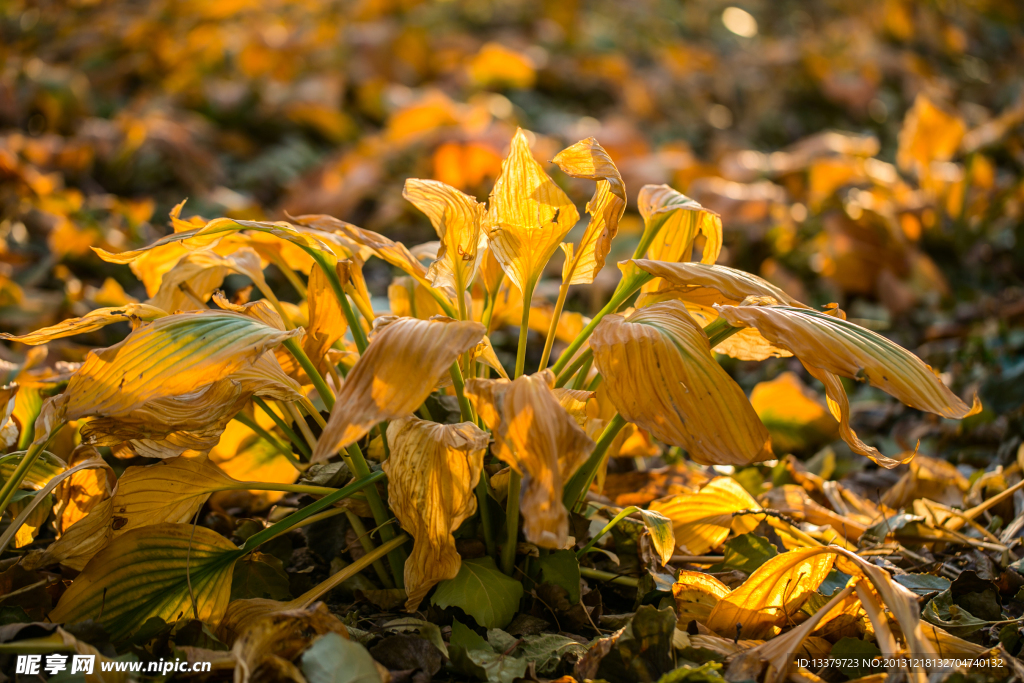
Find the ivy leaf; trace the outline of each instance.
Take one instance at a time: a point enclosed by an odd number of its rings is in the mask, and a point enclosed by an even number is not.
[[[522,584],[500,572],[490,556],[478,559],[465,560],[455,578],[440,582],[432,598],[432,604],[441,608],[458,607],[474,618],[479,625],[488,628],[500,628],[506,626],[514,617],[523,594]]]
[[[738,536],[724,543],[724,561],[711,567],[708,571],[719,572],[737,570],[750,574],[765,562],[778,554],[777,549],[763,537],[752,533],[747,533]]]
[[[544,676],[553,676],[557,671],[559,664],[565,656],[574,656],[577,660],[587,652],[586,646],[570,638],[555,634],[542,634],[525,638],[520,650],[524,659],[535,664],[537,674]]]
[[[515,679],[525,677],[528,661],[495,650],[488,641],[457,620],[454,619],[449,649],[452,663],[461,673],[494,683],[512,683]]]
[[[540,575],[541,583],[553,584],[564,588],[568,593],[568,598],[571,604],[575,604],[579,602],[581,596],[579,564],[573,552],[569,550],[559,550],[539,559]],[[669,537],[674,539],[669,527]]]
[[[851,680],[877,673],[881,669],[868,665],[871,660],[881,655],[881,650],[874,644],[857,638],[845,637],[837,641],[833,647],[831,656],[839,662],[838,668]],[[843,662],[850,662],[844,666]]]
[[[979,619],[966,610],[953,603],[952,592],[948,588],[931,600],[922,612],[922,617],[925,621],[939,626],[954,636],[964,638],[987,626],[989,622]]]

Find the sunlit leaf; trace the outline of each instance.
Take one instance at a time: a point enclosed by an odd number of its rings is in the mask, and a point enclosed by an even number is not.
[[[716,307],[734,326],[755,327],[772,343],[789,350],[806,365],[849,378],[868,381],[872,385],[889,393],[910,406],[949,418],[963,418],[982,410],[977,397],[970,408],[946,386],[932,369],[915,356],[884,337],[836,316],[811,310],[780,306],[723,306]]]
[[[489,436],[472,423],[443,425],[409,417],[390,422],[387,432],[391,455],[382,465],[388,476],[388,489],[390,504],[401,525],[414,539],[413,551],[405,563],[406,610],[415,611],[426,593],[440,580],[455,578],[462,560],[456,549],[453,532],[478,509],[474,489],[479,480]]]
[[[637,201],[639,210],[645,223],[644,238],[653,235],[644,256],[652,261],[685,262],[691,261],[697,235],[704,235],[705,242],[702,252],[701,263],[712,264],[716,262],[722,248],[722,223],[719,215],[704,208],[697,202],[666,185],[645,185],[640,191]],[[656,279],[644,285],[643,291],[656,291],[661,284]]]
[[[679,494],[670,498],[656,501],[650,505],[650,509],[659,513],[671,520],[677,545],[683,552],[693,555],[701,555],[723,543],[731,531],[737,534],[748,533],[756,527],[762,518],[754,514],[738,515],[734,513],[746,511],[757,511],[762,508],[739,483],[728,477],[717,477],[696,493]]]
[[[563,150],[552,160],[566,175],[597,181],[595,192],[586,209],[591,218],[586,230],[576,245],[567,245],[566,260],[562,276],[563,282],[570,284],[590,284],[603,267],[618,228],[618,224],[625,210],[626,200],[625,190],[620,174],[608,154],[594,138],[587,138]]]
[[[432,391],[440,378],[448,373],[451,365],[461,354],[474,347],[482,338],[484,330],[480,323],[447,319],[419,320],[412,318],[400,318],[377,327],[369,346],[349,373],[312,457],[313,462],[327,459],[338,450],[353,443],[379,422],[408,415],[418,408]]]
[[[596,367],[603,375],[609,398],[624,418],[645,429],[664,442],[686,448],[693,460],[702,464],[746,464],[770,459],[772,455],[769,435],[740,388],[711,356],[706,335],[687,313],[682,302],[670,301],[638,309],[627,319],[617,315],[607,315],[597,327],[590,341]]]
[[[711,611],[723,597],[729,593],[729,588],[712,576],[701,572],[681,570],[672,587],[672,591],[676,606],[676,611],[678,616],[677,627],[682,630],[686,629],[690,621],[696,621],[701,624],[705,624]]]
[[[405,184],[403,196],[428,216],[440,240],[440,248],[426,275],[434,286],[444,290],[449,297],[456,300],[475,277],[482,257],[486,251],[487,237],[480,225],[485,214],[485,206],[463,192],[437,181],[430,180],[408,179]]]
[[[93,557],[63,596],[49,616],[55,622],[75,622],[92,619],[99,623],[114,640],[122,640],[130,636],[152,617],[159,617],[169,624],[192,615],[209,622],[217,622],[227,608],[233,565],[244,553],[217,533],[203,527],[184,524],[160,524],[132,531],[113,541]]]
[[[792,549],[770,559],[758,568],[741,586],[719,600],[712,610],[706,622],[708,628],[722,635],[740,635],[753,638],[760,638],[775,635],[817,588],[831,570],[836,555],[821,552],[821,548]]]
[[[85,362],[72,378],[64,395],[64,408],[67,420],[89,415],[113,417],[128,414],[148,401],[166,397],[187,395],[255,361],[263,352],[288,338],[300,335],[302,330],[286,332],[269,327],[249,317],[227,311],[205,311],[165,316],[132,333],[122,342],[106,349],[90,352]]]
[[[120,307],[97,309],[82,317],[70,318],[52,326],[40,329],[26,335],[13,335],[0,332],[0,339],[33,345],[44,344],[57,339],[98,330],[107,325],[122,322],[128,322],[135,326],[144,321],[152,321],[167,314],[164,310],[145,304],[130,303]]]
[[[566,195],[545,172],[532,154],[525,134],[520,128],[512,140],[510,153],[502,165],[502,173],[492,189],[485,225],[490,249],[512,283],[522,292],[532,291],[534,284],[566,234],[576,223],[579,217],[578,211]]]
[[[332,289],[326,276],[319,265],[314,265],[310,271],[307,292],[309,319],[303,343],[303,349],[323,373],[326,369],[325,355],[330,348],[344,336],[347,326],[347,322],[337,298]]]

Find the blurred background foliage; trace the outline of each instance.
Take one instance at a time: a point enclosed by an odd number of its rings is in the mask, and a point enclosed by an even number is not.
[[[605,0],[420,1],[416,0],[138,0],[42,2],[0,0],[0,329],[16,333],[146,296],[128,270],[99,261],[89,247],[120,251],[167,234],[167,211],[187,196],[186,214],[257,219],[325,212],[413,245],[435,238],[426,218],[400,197],[405,177],[436,178],[485,199],[517,125],[530,130],[534,154],[544,161],[582,137],[595,136],[621,169],[631,203],[608,265],[592,286],[575,288],[568,307],[589,314],[618,281],[614,258],[628,256],[643,225],[633,203],[643,183],[667,183],[722,214],[727,238],[720,262],[757,273],[810,304],[839,303],[851,317],[921,354],[963,395],[979,390],[987,410],[962,424],[919,415],[862,386],[853,397],[859,428],[873,431],[888,448],[914,448],[978,467],[1013,458],[1020,444],[1024,379],[1024,181],[1024,6],[1008,0],[863,0],[856,2]],[[762,416],[792,451],[813,453],[824,440],[786,427],[812,422],[821,400],[799,397],[803,372],[796,361],[749,364],[723,360],[745,387],[776,379],[758,389]],[[125,332],[115,327],[49,347],[50,360],[80,361],[88,346],[110,344]],[[365,274],[383,309],[391,271],[376,261]],[[593,186],[548,169],[582,207]],[[26,362],[25,349],[6,346],[0,355],[10,369]],[[271,266],[268,272],[286,299],[291,290]]]

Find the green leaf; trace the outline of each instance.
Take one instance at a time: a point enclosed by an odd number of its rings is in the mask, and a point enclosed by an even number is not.
[[[493,683],[513,683],[514,679],[524,677],[528,666],[528,661],[498,651],[485,639],[457,620],[454,620],[450,642],[451,663],[462,673]]]
[[[950,588],[950,582],[948,578],[927,574],[907,574],[903,575],[894,575],[893,580],[919,595],[925,596],[932,595]]]
[[[541,583],[553,584],[564,588],[568,593],[568,598],[571,604],[577,604],[581,597],[579,564],[573,552],[569,550],[558,550],[538,559]]]
[[[194,606],[200,619],[214,624],[222,617],[229,601],[231,578],[235,562],[246,553],[212,530],[187,524],[164,523],[135,529],[112,541],[93,557],[63,596],[49,616],[54,623],[70,623],[92,619],[101,625],[114,641],[123,641],[137,631],[149,618],[158,617],[169,624],[194,615]]]
[[[577,658],[581,657],[588,651],[586,646],[570,638],[554,634],[543,634],[525,637],[519,651],[524,659],[535,664],[535,671],[542,676],[551,676],[555,675],[563,658],[568,655],[573,655]]]
[[[839,662],[838,668],[850,679],[854,679],[880,672],[882,667],[872,667],[866,664],[870,660],[881,655],[880,649],[873,643],[855,638],[843,637],[832,646],[831,657]]]
[[[230,600],[256,598],[262,598],[283,601],[290,599],[289,578],[280,559],[263,553],[255,552],[234,566]]]
[[[308,683],[380,683],[381,678],[373,659],[364,646],[354,641],[345,639],[336,633],[327,633],[316,640],[310,648],[301,657],[301,669]]]
[[[719,572],[737,570],[750,574],[768,560],[778,555],[777,549],[765,538],[752,533],[747,533],[738,536],[726,542],[723,547],[724,561],[711,567],[708,571]]]
[[[521,583],[503,574],[497,567],[490,556],[478,559],[464,560],[456,577],[439,583],[432,599],[432,604],[442,608],[457,607],[474,618],[479,625],[488,628],[501,628],[510,623],[518,608],[524,591]]]

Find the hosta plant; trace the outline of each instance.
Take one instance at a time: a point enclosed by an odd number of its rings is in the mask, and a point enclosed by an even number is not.
[[[592,319],[564,310],[571,287],[593,283],[609,257],[628,196],[614,161],[592,137],[563,150],[552,160],[566,175],[595,182],[585,227],[574,242],[566,237],[581,219],[578,209],[532,154],[524,132],[519,131],[486,204],[436,180],[408,180],[403,194],[433,224],[439,242],[412,248],[329,215],[306,215],[283,222],[182,218],[180,205],[171,215],[173,233],[141,249],[114,254],[97,249],[100,259],[127,266],[146,285],[147,301],[93,312],[10,340],[33,346],[127,320],[133,329],[121,343],[92,352],[46,387],[47,398],[12,418],[18,387],[5,387],[4,439],[24,449],[6,456],[0,510],[18,513],[3,542],[7,547],[59,480],[77,473],[46,450],[60,430],[74,429],[84,448],[108,447],[120,457],[144,456],[156,462],[124,471],[110,497],[91,504],[50,547],[23,557],[24,568],[60,565],[79,572],[48,617],[57,623],[95,619],[117,642],[136,637],[155,616],[165,623],[201,618],[229,643],[261,616],[303,609],[360,571],[380,589],[396,591],[405,610],[456,606],[483,627],[503,628],[518,610],[525,586],[566,574],[569,597],[579,600],[578,577],[616,579],[588,565],[600,536],[630,516],[639,520],[647,560],[665,566],[676,552],[700,556],[732,534],[750,531],[769,515],[734,480],[720,477],[692,496],[660,502],[649,510],[605,508],[588,496],[610,458],[632,437],[680,449],[695,464],[740,467],[781,457],[743,390],[717,362],[721,354],[748,361],[793,356],[823,385],[841,436],[852,450],[888,468],[914,457],[884,455],[854,434],[842,378],[867,382],[914,408],[949,418],[965,418],[981,408],[961,401],[923,361],[887,339],[849,321],[835,305],[817,311],[757,276],[716,263],[723,245],[720,217],[668,186],[643,186],[636,200],[645,225],[632,257],[618,263],[619,285]],[[770,523],[802,549],[778,555],[733,591],[702,573],[684,571],[673,577],[678,608],[721,637],[769,638],[788,625],[784,612],[799,605],[836,565],[853,578],[828,609],[865,610],[880,633],[888,606],[912,652],[928,652],[903,589],[843,545],[823,546],[777,515]],[[295,600],[229,599],[236,566],[286,530],[346,514],[364,551],[359,559]],[[212,493],[233,490],[286,491],[317,499],[249,535],[241,547],[193,521]],[[217,466],[249,455],[223,451],[238,429],[272,448],[295,468],[286,482],[241,481]],[[390,310],[380,310],[363,277],[363,266],[374,257],[401,271],[387,291]],[[490,334],[518,327],[515,365],[503,367]],[[282,300],[263,276],[270,264],[282,271],[301,299],[299,306]],[[327,465],[352,477],[342,488],[313,483],[310,473]],[[247,277],[254,288],[229,299],[219,290],[230,273]],[[596,515],[608,522],[588,543],[572,520]],[[527,367],[531,329],[544,337],[539,367]],[[535,296],[548,271],[559,280],[554,302]],[[470,558],[460,553],[455,533],[484,549]],[[788,654],[811,629],[803,627],[787,632]],[[459,418],[446,417],[438,397],[457,400]]]

